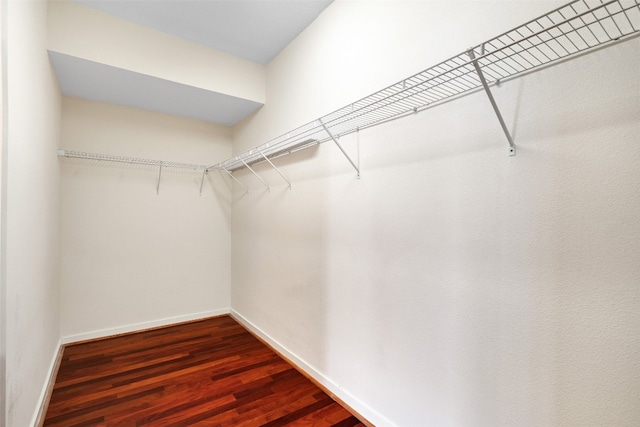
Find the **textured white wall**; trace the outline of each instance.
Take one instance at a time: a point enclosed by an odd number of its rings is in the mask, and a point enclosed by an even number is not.
[[[4,23],[7,27],[2,41],[7,55],[7,124],[6,175],[3,190],[3,208],[7,219],[1,234],[6,243],[3,264],[6,295],[6,389],[6,419],[0,420],[0,424],[10,427],[28,426],[32,424],[37,411],[52,361],[57,353],[59,341],[59,168],[56,153],[60,131],[60,94],[46,53],[47,21],[47,1],[10,1],[3,3]]]
[[[411,117],[359,133],[362,174],[360,181],[339,151],[328,143],[315,150],[300,152],[276,162],[294,182],[290,192],[276,174],[263,165],[258,168],[273,185],[271,193],[246,172],[239,174],[251,192],[234,191],[232,246],[232,309],[333,383],[343,398],[378,425],[417,426],[434,425],[631,426],[640,424],[640,317],[640,166],[640,84],[638,80],[640,40],[635,39],[502,84],[494,93],[518,145],[518,156],[507,157],[507,144],[484,93],[477,93]],[[268,67],[268,103],[254,118],[235,129],[236,151],[255,145],[451,55],[552,8],[559,3],[518,2],[336,2]],[[342,139],[349,153],[356,153],[356,136]]]
[[[61,331],[65,340],[79,339],[228,311],[230,302],[230,218],[229,187],[215,174],[208,175],[200,196],[201,174],[164,168],[158,196],[155,191],[158,168],[64,159],[61,167],[62,209]],[[231,154],[230,130],[222,126],[140,110],[72,98],[63,97],[62,147],[66,149],[208,165]]]

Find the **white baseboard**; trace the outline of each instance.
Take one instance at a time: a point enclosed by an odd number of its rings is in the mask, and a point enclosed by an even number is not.
[[[287,348],[283,346],[270,336],[235,310],[231,309],[230,313],[232,317],[246,328],[261,338],[310,377],[351,408],[374,425],[378,427],[394,427],[393,423],[355,397],[347,391],[307,363]]]
[[[43,424],[48,404],[49,395],[52,390],[57,372],[58,367],[61,360],[64,346],[62,340],[58,340],[57,349],[53,357],[48,370],[47,375],[37,402],[38,402],[36,409],[31,421],[30,425],[34,427],[38,427]]]
[[[101,338],[159,327],[211,317],[220,315],[229,314],[230,310],[227,308],[179,316],[134,324],[119,327],[109,328],[78,334],[66,336],[62,337],[62,344],[68,344],[83,341]]]

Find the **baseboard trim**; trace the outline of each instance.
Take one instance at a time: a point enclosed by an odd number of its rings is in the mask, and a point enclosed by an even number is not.
[[[47,381],[44,384],[38,402],[37,411],[34,415],[31,425],[35,427],[41,427],[43,426],[46,414],[59,368],[61,363],[64,350],[64,345],[60,339],[58,345],[58,350],[56,355],[53,359],[48,371]]]
[[[207,318],[230,314],[230,310],[228,309],[221,309],[168,318],[128,325],[120,327],[110,328],[62,337],[62,344],[72,344],[99,339],[107,338],[120,335],[144,331],[152,329],[175,325],[188,322],[206,319]]]
[[[301,373],[342,405],[355,416],[360,419],[362,423],[370,427],[394,426],[394,424],[377,412],[356,398],[296,355],[235,310],[231,309],[230,316],[289,363]]]

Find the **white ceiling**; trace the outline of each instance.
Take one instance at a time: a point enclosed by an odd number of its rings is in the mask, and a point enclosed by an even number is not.
[[[334,0],[133,0],[75,0],[76,2],[144,26],[170,34],[255,62],[266,64],[282,50],[312,22]]]
[[[282,50],[310,24],[333,0],[78,0],[74,2],[99,10],[126,20],[255,62],[266,64]],[[232,126],[245,118],[262,105],[253,101],[223,94],[119,68],[56,52],[50,51],[49,55],[63,94],[76,97],[154,111]]]

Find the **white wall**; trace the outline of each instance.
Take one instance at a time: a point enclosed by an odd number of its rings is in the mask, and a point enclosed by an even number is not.
[[[200,196],[201,173],[165,168],[162,173],[159,194],[156,194],[157,167],[125,165],[81,160],[63,159],[62,164],[62,212],[61,329],[64,340],[69,341],[227,312],[230,304],[230,218],[229,187],[216,173],[208,174]],[[73,150],[199,164],[211,164],[231,155],[230,130],[222,126],[150,112],[63,96],[62,111],[62,148]]]
[[[59,169],[56,154],[60,130],[60,94],[46,53],[47,23],[47,1],[10,1],[3,4],[6,55],[7,136],[4,163],[6,181],[3,182],[3,244],[3,285],[6,296],[6,393],[6,417],[0,423],[8,427],[27,426],[33,424],[59,343]]]
[[[327,143],[315,150],[301,152],[275,161],[294,182],[290,192],[276,174],[263,165],[258,168],[273,185],[271,193],[246,172],[238,174],[251,192],[234,191],[232,246],[232,309],[308,366],[339,395],[377,425],[418,426],[432,425],[631,426],[640,424],[640,317],[640,224],[640,83],[637,78],[640,42],[637,38],[503,84],[494,92],[518,147],[517,157],[507,157],[507,143],[484,93],[477,93],[411,117],[360,132],[361,180],[336,148]],[[551,9],[559,3],[525,2],[336,2],[268,67],[268,104],[250,120],[235,128],[235,152],[256,145]],[[356,136],[342,139],[349,153],[356,153]]]

